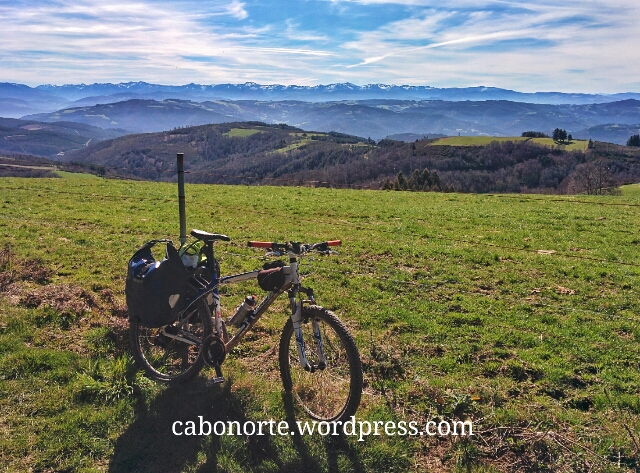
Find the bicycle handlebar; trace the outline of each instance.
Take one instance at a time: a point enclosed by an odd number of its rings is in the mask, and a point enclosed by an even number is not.
[[[277,243],[271,242],[251,241],[248,242],[248,247],[265,248],[271,248],[275,245],[279,245]]]
[[[280,243],[272,242],[250,241],[248,243],[248,247],[261,248],[267,248],[276,251],[281,250],[298,254],[302,254],[311,251],[327,252],[329,246],[338,246],[342,244],[341,240],[332,240],[313,244],[303,244],[299,242]]]

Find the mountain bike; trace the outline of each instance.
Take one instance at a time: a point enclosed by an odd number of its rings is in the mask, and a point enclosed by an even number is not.
[[[261,269],[221,277],[219,265],[214,255],[214,242],[231,240],[225,235],[192,230],[191,235],[196,241],[181,248],[184,263],[189,267],[189,289],[187,302],[174,323],[158,328],[151,328],[130,322],[130,340],[134,358],[147,376],[155,380],[176,383],[184,382],[196,375],[205,364],[215,369],[216,376],[209,382],[213,384],[224,382],[221,367],[227,355],[244,337],[279,296],[287,294],[291,313],[282,330],[278,349],[280,375],[285,391],[292,394],[304,411],[312,418],[324,421],[344,421],[354,415],[359,405],[363,384],[361,360],[352,335],[334,313],[316,304],[313,289],[302,286],[298,269],[299,259],[312,253],[328,255],[335,253],[331,248],[342,243],[338,240],[309,244],[296,242],[282,243],[249,241],[248,247],[268,249],[267,256],[288,256],[288,264],[282,261],[267,262]],[[219,293],[220,286],[253,280],[257,279],[260,287],[268,293],[259,304],[255,296],[247,296],[231,317],[223,321]],[[232,326],[236,330],[231,337],[228,331]]]

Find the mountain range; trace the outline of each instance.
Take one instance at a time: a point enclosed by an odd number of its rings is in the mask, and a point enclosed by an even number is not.
[[[0,83],[0,117],[19,118],[27,114],[55,111],[64,108],[111,103],[134,99],[149,99],[153,100],[178,99],[200,102],[211,100],[265,100],[276,101],[293,100],[313,102],[356,100],[428,100],[463,101],[506,100],[525,103],[552,104],[590,104],[611,102],[632,99],[640,99],[640,93],[596,94],[550,92],[527,93],[493,87],[439,88],[424,86],[369,84],[361,86],[349,83],[309,86],[287,85],[263,85],[251,82],[240,84],[219,84],[213,85],[189,84],[179,86],[152,84],[144,82],[47,85],[31,87],[24,84]]]
[[[376,100],[317,102],[291,101],[222,100],[199,102],[169,99],[163,101],[135,99],[114,103],[64,109],[56,112],[30,115],[23,118],[43,122],[72,121],[103,128],[119,128],[134,133],[144,133],[170,130],[180,127],[240,121],[259,121],[267,123],[283,123],[308,130],[327,132],[331,131],[372,138],[378,140],[396,134],[441,135],[520,136],[523,131],[537,130],[549,133],[556,127],[564,128],[576,138],[606,141],[624,144],[630,135],[637,133],[640,125],[640,101],[634,99],[598,104],[564,105],[533,104],[500,100],[475,101],[393,100]]]

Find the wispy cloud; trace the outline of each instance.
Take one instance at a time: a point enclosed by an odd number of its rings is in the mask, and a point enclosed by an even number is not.
[[[360,34],[356,40],[344,45],[361,58],[347,67],[369,76],[384,71],[393,76],[391,82],[424,83],[443,86],[482,84],[530,90],[573,90],[608,91],[625,88],[638,89],[640,68],[624,62],[621,55],[640,57],[634,44],[637,27],[628,19],[640,11],[639,5],[621,1],[615,8],[598,1],[564,3],[560,6],[525,2],[499,2],[484,8],[471,8],[475,2],[451,0],[446,7],[433,7],[434,2],[410,2],[430,7],[412,13],[406,18]],[[585,70],[583,74],[574,74],[571,69]],[[627,70],[626,74],[620,75],[620,70]]]
[[[0,0],[2,31],[0,38],[0,80],[21,82],[30,84],[141,80],[175,84],[191,82],[211,83],[252,81],[264,83],[305,84],[349,81],[357,83],[403,83],[442,86],[490,85],[525,90],[607,91],[640,90],[640,50],[636,44],[640,3],[635,0],[537,0],[343,0],[307,0],[303,2],[251,0],[228,0],[219,2],[140,0],[107,2],[96,0],[44,0],[36,2]]]
[[[401,54],[405,55],[411,53],[422,50],[431,49],[452,45],[471,43],[479,43],[487,41],[494,41],[498,39],[502,40],[517,37],[521,35],[521,31],[503,31],[505,32],[488,33],[490,34],[470,36],[434,43],[419,47],[407,48],[393,52],[388,53],[382,56],[372,57],[366,59],[360,63],[348,66],[349,68],[374,63],[383,60],[392,56]]]
[[[240,20],[246,19],[248,15],[244,8],[244,4],[236,0],[234,0],[232,3],[225,6],[227,13]]]
[[[182,83],[197,80],[209,83],[243,79],[257,79],[249,74],[258,71],[262,77],[282,78],[288,68],[284,63],[294,57],[315,57],[332,56],[333,52],[315,49],[271,45],[263,38],[271,32],[269,26],[256,27],[223,23],[212,18],[229,17],[229,21],[246,19],[248,15],[242,3],[235,1],[225,5],[195,9],[193,3],[178,5],[139,3],[105,3],[88,1],[72,4],[61,1],[41,5],[0,6],[0,16],[4,18],[0,52],[1,74],[8,80],[16,80],[34,84],[54,80],[74,83],[113,80],[145,80],[167,83]]]

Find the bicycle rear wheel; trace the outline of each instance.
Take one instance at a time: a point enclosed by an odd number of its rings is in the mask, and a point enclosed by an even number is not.
[[[143,369],[148,377],[157,381],[179,383],[187,381],[198,373],[203,366],[204,361],[201,355],[202,342],[213,330],[210,310],[205,301],[201,300],[197,303],[195,308],[184,315],[181,319],[170,325],[159,328],[151,328],[135,323],[130,323],[130,343],[133,356],[138,366]]]
[[[359,354],[353,338],[344,325],[331,311],[318,306],[303,307],[303,330],[306,356],[310,364],[318,366],[318,359],[312,325],[312,319],[319,321],[327,367],[310,372],[303,369],[300,364],[292,321],[288,320],[282,332],[279,348],[279,356],[280,372],[285,391],[291,392],[299,404],[311,418],[323,421],[345,421],[355,414],[360,402],[362,387],[362,369]]]

